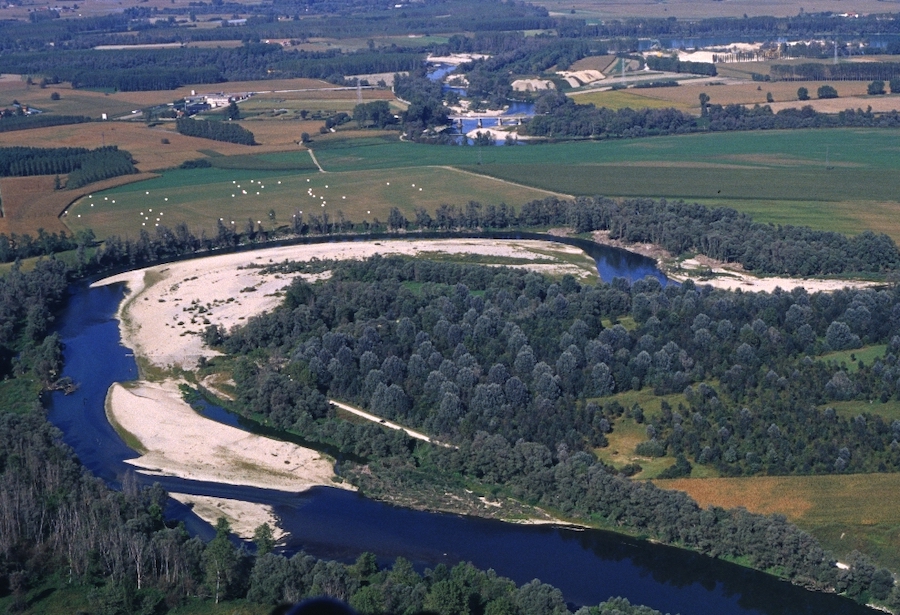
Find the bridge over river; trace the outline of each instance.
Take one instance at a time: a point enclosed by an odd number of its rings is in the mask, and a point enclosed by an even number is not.
[[[481,128],[511,126],[521,125],[523,120],[528,118],[532,115],[524,114],[512,114],[510,115],[456,115],[449,118],[457,127],[461,127],[464,122],[467,126],[472,123],[477,123],[477,128]]]

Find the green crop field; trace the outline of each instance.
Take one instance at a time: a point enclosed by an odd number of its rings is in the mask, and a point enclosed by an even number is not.
[[[873,228],[900,240],[900,171],[896,141],[900,131],[843,129],[705,134],[598,142],[577,142],[511,147],[442,147],[400,142],[392,138],[362,138],[319,143],[313,148],[327,174],[314,173],[307,151],[252,156],[211,158],[212,165],[225,168],[170,171],[158,179],[105,192],[102,196],[167,192],[169,224],[184,220],[194,228],[212,229],[219,216],[243,225],[248,217],[261,220],[273,209],[278,223],[285,224],[296,210],[312,205],[302,184],[308,177],[321,202],[326,184],[341,192],[325,206],[332,216],[339,208],[350,220],[384,219],[393,205],[410,217],[417,205],[432,211],[442,203],[463,204],[470,200],[516,206],[549,193],[693,199],[709,206],[729,206],[748,213],[758,221],[802,225],[850,234]],[[95,200],[93,209],[79,202],[65,220],[74,229],[90,226],[100,237],[107,233],[137,233],[142,222],[156,224],[155,217],[137,215],[153,198],[121,198],[114,209]],[[246,199],[240,191],[231,198],[230,181],[276,178],[257,199],[255,187]],[[424,189],[411,191],[398,190],[405,182]]]
[[[486,203],[505,203],[518,207],[528,201],[546,196],[546,192],[448,168],[419,167],[326,173],[314,171],[255,170],[212,168],[167,171],[157,178],[90,195],[78,201],[68,212],[66,223],[74,230],[91,227],[99,238],[113,235],[135,237],[142,229],[152,231],[158,223],[172,228],[180,222],[186,222],[191,230],[213,232],[219,219],[241,231],[249,218],[267,228],[288,224],[299,209],[305,215],[327,213],[334,220],[341,211],[346,218],[357,223],[377,218],[384,222],[392,206],[398,208],[411,219],[417,206],[433,211],[443,203],[465,205],[470,199]],[[267,155],[273,166],[291,164],[287,154]],[[307,152],[300,152],[298,160],[310,160]],[[213,158],[215,165],[229,158]],[[269,211],[276,213],[274,220],[270,219]]]
[[[576,164],[680,163],[684,169],[697,162],[701,168],[711,164],[726,171],[734,167],[752,169],[826,170],[826,154],[833,169],[884,170],[900,168],[898,137],[900,130],[886,129],[825,129],[817,130],[725,132],[603,141],[567,142],[549,145],[509,147],[440,147],[400,142],[395,139],[370,139],[315,149],[321,161],[327,170],[348,170],[432,164],[464,165],[477,163],[478,149],[482,150],[482,163],[504,166],[538,164],[553,166]],[[530,172],[522,172],[521,176],[528,177]],[[575,179],[563,177],[560,182]]]
[[[512,147],[439,147],[374,139],[328,145],[315,151],[322,165],[329,170],[352,170],[446,164],[563,194],[671,198],[699,201],[709,206],[728,206],[748,213],[760,221],[784,224],[801,224],[824,230],[853,233],[868,229],[885,232],[900,242],[900,206],[896,200],[900,190],[900,159],[896,143],[900,130],[821,130],[769,131],[703,134],[596,142],[578,142]]]
[[[689,109],[687,105],[674,104],[668,101],[645,96],[630,91],[613,90],[570,94],[572,98],[577,104],[593,104],[598,107],[604,107],[616,110],[626,108],[638,109],[649,108],[670,108]],[[650,90],[638,90],[638,92],[644,92]]]

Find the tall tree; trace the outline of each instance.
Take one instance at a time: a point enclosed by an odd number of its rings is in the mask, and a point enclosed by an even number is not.
[[[214,593],[215,603],[218,604],[221,598],[227,596],[229,585],[238,557],[237,552],[229,537],[231,530],[230,524],[224,517],[220,517],[216,524],[216,536],[207,546],[203,555],[203,561],[206,582],[210,590]]]

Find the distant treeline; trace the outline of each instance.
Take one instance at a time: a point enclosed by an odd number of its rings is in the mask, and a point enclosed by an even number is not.
[[[321,52],[287,51],[279,44],[249,43],[233,49],[213,49],[191,48],[107,51],[101,50],[81,50],[65,52],[35,52],[0,55],[0,71],[44,76],[62,81],[71,81],[74,87],[114,88],[121,91],[164,90],[195,83],[216,83],[228,81],[303,77],[328,79],[341,82],[344,76],[354,74],[408,71],[421,66],[425,53],[420,50],[363,50],[345,54],[338,49]]]
[[[22,176],[70,174],[67,187],[73,188],[82,186],[92,182],[136,172],[130,153],[115,146],[106,146],[92,150],[85,148],[44,148],[18,147],[0,148],[0,176]]]
[[[614,41],[621,51],[636,50],[638,38],[753,37],[772,38],[773,32],[789,40],[804,40],[832,36],[845,40],[900,32],[898,21],[872,14],[846,19],[829,12],[808,13],[787,17],[710,18],[693,21],[658,18],[605,19],[600,23],[569,15],[550,16],[543,7],[519,3],[454,0],[404,5],[400,11],[388,3],[347,2],[332,0],[311,4],[298,0],[278,0],[274,2],[247,5],[237,2],[196,2],[189,6],[133,7],[115,15],[69,19],[37,19],[32,23],[9,21],[0,24],[0,51],[45,50],[47,41],[54,41],[56,49],[85,49],[104,44],[162,43],[210,40],[243,40],[372,37],[420,32],[465,32],[488,33],[536,30],[556,30],[558,38]],[[177,17],[204,21],[224,15],[249,15],[245,24],[233,27],[196,28],[174,23]],[[317,19],[301,18],[317,14]],[[870,45],[871,53],[879,49]],[[47,13],[50,18],[59,14]]]
[[[97,45],[204,41],[285,39],[306,40],[313,37],[336,38],[362,38],[396,35],[406,35],[410,32],[480,32],[514,30],[541,30],[554,28],[559,20],[549,17],[545,8],[522,3],[492,2],[469,0],[444,0],[437,2],[405,4],[400,11],[390,3],[375,3],[332,1],[310,3],[296,0],[246,4],[234,2],[194,2],[191,6],[131,7],[119,14],[101,18],[49,19],[34,23],[8,21],[0,24],[0,51],[45,50],[47,41],[54,41],[56,49],[88,49]],[[223,23],[221,27],[191,27],[174,21],[186,18]],[[219,21],[222,15],[248,15],[247,21],[239,26],[231,26]]]
[[[0,132],[7,132],[63,125],[82,123],[91,121],[91,118],[84,116],[58,115],[44,113],[31,115],[20,115],[5,109],[0,115]]]
[[[647,66],[652,70],[680,73],[687,73],[712,76],[717,76],[717,71],[714,63],[700,62],[684,61],[680,60],[676,57],[663,57],[651,55],[646,58]]]
[[[838,80],[848,80],[863,81],[878,80],[889,81],[900,76],[900,62],[843,62],[838,64],[826,63],[780,64],[771,64],[770,71],[771,79],[776,81],[781,80],[821,81]]]
[[[900,20],[886,19],[877,14],[843,17],[830,12],[804,13],[787,17],[758,16],[732,17],[716,17],[697,20],[679,20],[663,17],[651,17],[603,20],[599,23],[589,23],[585,20],[573,19],[560,19],[557,27],[560,37],[573,37],[634,39],[650,37],[659,38],[702,38],[715,36],[760,37],[765,41],[775,37],[790,40],[805,40],[831,36],[853,40],[874,35],[900,33]],[[871,51],[876,54],[879,50],[873,46]]]
[[[179,133],[184,135],[246,145],[256,145],[255,138],[252,132],[235,123],[224,121],[212,121],[196,120],[188,118],[181,118],[176,121],[176,128]]]
[[[650,109],[615,109],[578,104],[560,92],[541,95],[536,104],[536,116],[526,123],[523,132],[528,135],[557,138],[590,138],[595,139],[628,138],[713,131],[725,131],[848,127],[876,127],[895,128],[900,126],[900,112],[875,113],[870,110],[851,109],[835,114],[818,112],[808,105],[799,109],[789,108],[774,113],[769,105],[749,107],[734,104],[726,105],[708,104],[700,118],[674,108]]]

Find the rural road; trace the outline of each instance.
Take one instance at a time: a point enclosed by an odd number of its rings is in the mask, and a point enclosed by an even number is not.
[[[448,448],[452,446],[433,440],[428,436],[377,416],[346,404],[333,400],[328,402],[336,407],[361,417],[389,428],[403,431],[413,438]]]
[[[309,147],[308,151],[312,159],[312,160],[318,169],[320,173],[326,173],[326,172],[322,167],[316,157],[312,149],[310,148]]]

